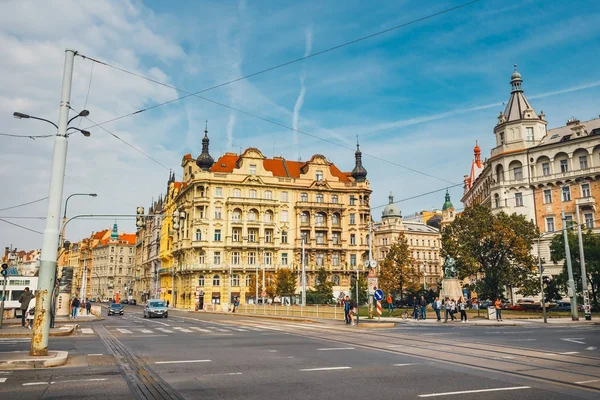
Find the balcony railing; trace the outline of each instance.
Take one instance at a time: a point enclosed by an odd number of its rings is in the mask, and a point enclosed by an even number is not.
[[[595,207],[596,203],[594,197],[590,196],[591,197],[584,197],[576,199],[576,204],[578,207],[582,207],[587,208],[587,207],[592,208],[595,212]]]

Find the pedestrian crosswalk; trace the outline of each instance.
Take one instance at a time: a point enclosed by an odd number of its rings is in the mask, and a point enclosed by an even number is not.
[[[189,334],[198,333],[196,334],[215,335],[231,335],[243,332],[251,333],[252,332],[263,332],[265,331],[280,330],[273,327],[260,327],[246,326],[242,327],[222,326],[208,326],[204,327],[194,326],[180,326],[158,327],[132,327],[134,326],[125,328],[121,327],[108,328],[114,333],[120,335],[142,336],[145,335],[159,335],[179,333]],[[80,328],[80,333],[84,335],[92,335],[95,333],[93,328]]]

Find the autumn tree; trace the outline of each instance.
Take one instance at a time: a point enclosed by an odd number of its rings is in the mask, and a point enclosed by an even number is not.
[[[401,233],[397,243],[394,243],[390,248],[385,258],[380,264],[379,283],[379,288],[387,294],[400,295],[402,300],[407,292],[418,290],[422,275],[420,270],[413,266],[414,261],[409,250],[408,244],[405,236]]]
[[[286,296],[293,295],[296,290],[296,278],[292,270],[287,268],[282,268],[277,271],[275,278],[275,291],[278,296]]]
[[[501,213],[493,214],[489,208],[481,205],[467,208],[451,223],[442,230],[442,257],[450,256],[455,260],[459,278],[471,277],[481,273],[484,277],[479,281],[476,289],[480,297],[492,299],[503,296],[504,286],[522,287],[527,281],[536,267],[536,261],[531,254],[531,250],[538,235],[538,231],[534,223],[522,215]]]
[[[265,290],[267,298],[273,298],[276,294],[276,282],[275,275],[271,272],[267,272],[269,273],[265,273]],[[248,288],[250,296],[256,294],[256,275],[252,273]],[[262,291],[263,287],[262,280],[262,276],[259,272],[258,290],[258,294],[259,298],[262,297]]]

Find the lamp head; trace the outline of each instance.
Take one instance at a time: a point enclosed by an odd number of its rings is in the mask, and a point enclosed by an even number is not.
[[[92,197],[97,197],[97,194],[96,193],[92,193],[88,195]]]
[[[30,118],[30,116],[26,114],[18,112],[14,112],[13,115],[15,118],[20,119],[24,118],[26,119]]]
[[[88,115],[90,114],[89,110],[85,110],[85,109],[81,111],[78,115],[84,117],[90,116]]]
[[[89,131],[85,130],[84,131],[83,129],[79,131],[83,134],[84,137],[90,137],[91,135],[91,133]]]

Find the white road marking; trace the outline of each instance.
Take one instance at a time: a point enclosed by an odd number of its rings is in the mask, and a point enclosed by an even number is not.
[[[101,381],[105,381],[109,379],[107,378],[89,378],[87,379],[75,379],[71,380],[55,381],[51,381],[50,384],[68,383],[75,382],[88,382]]]
[[[556,356],[556,354],[554,353],[544,353],[544,355],[551,356]]]
[[[501,358],[508,359],[513,359],[516,357],[510,356],[505,356]]]
[[[386,347],[391,348],[403,347],[406,345],[390,345]]]
[[[274,353],[278,352],[278,350],[267,350],[269,351],[267,352]]]
[[[236,331],[244,332],[248,330],[245,329],[239,328],[230,328]]]
[[[133,332],[127,329],[119,328],[117,330],[122,333],[125,334],[130,334]]]
[[[193,329],[198,331],[207,333],[211,333],[211,331],[210,330],[197,327],[190,327],[190,329]]]
[[[509,341],[537,341],[537,339],[512,339]]]
[[[228,329],[218,328],[212,328],[216,330],[216,331],[223,332],[229,332],[229,330]]]
[[[157,364],[168,364],[187,363],[201,363],[212,362],[212,360],[182,360],[180,361],[159,361],[154,363]]]
[[[140,332],[145,333],[153,333],[153,331],[148,329],[140,329]]]
[[[13,371],[0,371],[0,375],[12,375]]]
[[[165,333],[172,333],[174,332],[165,328],[157,328],[157,330]]]
[[[192,331],[188,329],[181,327],[173,327],[173,329],[176,329],[182,332],[189,333],[193,332]]]
[[[92,334],[94,333],[92,329],[90,328],[81,328],[81,332],[84,334]]]
[[[5,383],[7,379],[8,378],[0,378],[0,383]]]
[[[449,392],[441,393],[436,393],[419,395],[418,397],[431,397],[446,396],[463,394],[476,393],[490,392],[499,391],[507,391],[514,390],[529,389],[532,387],[526,386],[520,386],[518,387],[497,388],[487,389],[472,390],[464,391]]]
[[[301,372],[322,371],[335,370],[340,370],[351,369],[352,367],[347,366],[343,366],[341,367],[330,367],[318,368],[300,369]]]
[[[591,350],[589,351],[595,350],[598,348],[595,346],[590,346],[585,349],[587,350]]]
[[[240,372],[236,372],[232,373],[227,373],[213,374],[209,374],[203,375],[200,377],[218,376],[227,376],[238,375],[242,375],[242,373]]]
[[[88,354],[88,356],[101,356],[104,354],[100,353],[95,353],[91,354]]]
[[[600,379],[596,379],[592,380],[584,381],[575,382],[573,383],[580,384],[584,384],[588,383],[599,382],[600,380]]]
[[[321,348],[316,350],[321,351],[328,351],[345,350],[353,350],[356,348],[352,347],[345,347],[343,348]]]
[[[416,365],[412,363],[402,363],[400,364],[392,364],[392,366],[401,367],[401,366],[405,366]]]
[[[24,383],[21,385],[26,386],[43,385],[46,385],[50,383],[48,382],[27,382],[29,383]]]
[[[579,352],[575,351],[571,351],[573,352],[568,352],[558,353],[561,355],[568,355],[579,354]]]
[[[560,338],[560,340],[561,340],[574,343],[582,344],[586,344],[587,343],[580,341],[585,339],[583,338]]]

